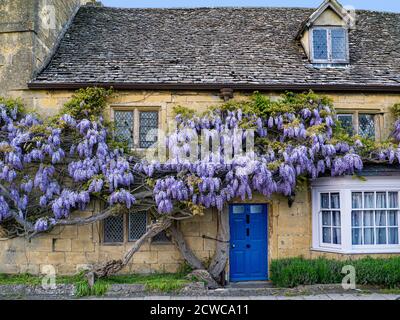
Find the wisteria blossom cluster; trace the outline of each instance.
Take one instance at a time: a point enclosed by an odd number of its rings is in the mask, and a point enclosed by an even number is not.
[[[313,179],[326,174],[333,176],[351,175],[363,168],[363,144],[357,137],[351,142],[339,141],[334,137],[335,121],[335,114],[332,107],[319,101],[310,101],[293,112],[266,112],[261,115],[254,112],[246,112],[239,108],[228,110],[215,109],[205,115],[186,118],[180,115],[176,116],[177,128],[165,138],[165,147],[169,153],[169,158],[164,163],[151,158],[137,166],[147,175],[157,177],[154,192],[159,212],[167,214],[173,210],[173,201],[190,201],[194,204],[207,208],[215,207],[221,210],[226,203],[237,197],[243,200],[252,198],[253,191],[269,197],[276,192],[288,196],[294,195],[298,177],[303,176]],[[400,162],[400,148],[389,147],[379,151],[378,159],[392,164],[395,158]],[[400,141],[400,120],[396,125],[394,136],[395,141]],[[202,145],[211,139],[216,146],[204,149]],[[160,177],[159,172],[174,172],[174,176]],[[248,149],[248,141],[254,141],[254,149]],[[233,153],[234,157],[226,157]],[[242,152],[245,145],[247,150]]]
[[[113,136],[104,124],[103,119],[76,119],[66,113],[51,123],[45,123],[33,114],[21,114],[15,109],[0,105],[0,206],[0,223],[15,218],[27,221],[39,232],[48,230],[60,219],[68,219],[74,210],[83,210],[95,199],[101,199],[109,206],[122,205],[129,209],[140,202],[137,193],[141,191],[136,184],[138,179],[149,180],[149,185],[153,185],[154,204],[160,214],[171,214],[178,203],[190,204],[202,208],[216,208],[222,211],[225,204],[238,197],[243,200],[252,198],[254,191],[268,198],[277,193],[293,197],[299,177],[314,179],[322,175],[340,176],[354,173],[363,168],[365,146],[361,140],[355,139],[338,140],[335,134],[335,113],[331,106],[321,100],[309,98],[293,108],[271,109],[258,107],[253,103],[212,109],[204,115],[187,117],[177,114],[176,127],[166,135],[164,144],[168,158],[161,161],[157,158],[138,160],[120,149],[110,148],[109,138]],[[369,153],[376,160],[389,163],[400,162],[400,121],[396,121],[392,138],[392,142]]]
[[[31,114],[18,114],[17,108],[10,110],[0,104],[0,131],[1,135],[0,150],[0,183],[4,186],[0,198],[0,222],[10,217],[12,212],[16,213],[20,218],[28,220],[37,219],[33,224],[36,231],[43,231],[52,226],[56,220],[67,218],[73,210],[84,210],[91,201],[93,194],[101,194],[103,190],[110,206],[116,203],[122,204],[129,208],[136,201],[129,188],[134,182],[134,177],[130,165],[120,149],[111,150],[106,142],[107,136],[107,131],[103,124],[103,120],[91,121],[84,119],[79,121],[67,114],[62,116],[52,124],[46,125],[39,119]],[[37,212],[42,213],[35,218]]]

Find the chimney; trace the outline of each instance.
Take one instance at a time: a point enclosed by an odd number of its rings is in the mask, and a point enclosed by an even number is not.
[[[56,44],[60,36],[73,18],[80,6],[92,1],[90,0],[2,0],[0,3],[0,43],[2,44],[0,50],[0,96],[21,96],[23,91],[27,89],[27,83],[32,77],[34,73],[45,63],[46,59],[51,55]]]

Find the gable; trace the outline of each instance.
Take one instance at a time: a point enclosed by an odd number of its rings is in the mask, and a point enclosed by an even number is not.
[[[300,41],[306,55],[311,62],[314,60],[312,48],[312,32],[313,28],[323,27],[324,28],[330,28],[334,27],[346,29],[346,34],[350,28],[354,27],[354,15],[352,16],[350,11],[347,11],[337,0],[325,0],[318,9],[313,12],[302,24],[297,37]],[[348,36],[346,35],[346,43],[348,40]]]
[[[330,26],[347,28],[348,24],[343,18],[337,14],[337,12],[328,7],[321,13],[319,15],[312,24],[312,27],[325,26]],[[303,30],[303,32],[300,38],[300,41],[304,50],[306,54],[309,59],[311,58],[310,45],[310,28],[308,27]]]
[[[322,12],[314,22],[313,25],[318,26],[341,26],[345,27],[347,26],[347,22],[333,10],[331,8],[327,8],[326,10]]]

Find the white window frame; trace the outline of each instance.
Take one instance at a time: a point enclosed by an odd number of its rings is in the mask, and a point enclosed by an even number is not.
[[[349,42],[348,29],[344,27],[340,26],[316,26],[311,28],[309,34],[310,40],[309,42],[310,44],[311,62],[317,64],[349,64]],[[346,55],[345,59],[332,59],[332,50],[331,31],[335,29],[343,29],[345,32]],[[314,59],[314,45],[313,38],[314,30],[327,30],[327,49],[328,59]]]
[[[395,191],[400,193],[400,181],[399,177],[388,176],[384,177],[367,177],[365,181],[348,176],[343,177],[327,177],[316,179],[312,184],[312,250],[318,251],[342,253],[345,254],[379,254],[400,253],[400,244],[352,245],[352,221],[351,217],[352,207],[351,197],[353,192],[386,192]],[[322,224],[320,210],[320,193],[340,193],[341,229],[341,245],[330,245],[322,243]],[[400,224],[400,209],[398,215],[398,224]],[[399,238],[400,243],[400,226],[398,226]]]
[[[341,248],[341,244],[328,243],[324,243],[323,240],[323,231],[322,216],[322,212],[325,211],[340,211],[341,227],[342,225],[342,211],[341,207],[342,205],[342,201],[340,191],[338,191],[332,190],[334,191],[324,192],[318,192],[318,220],[319,226],[318,230],[319,236],[319,246],[323,248],[328,248],[339,249]],[[340,204],[339,209],[323,209],[321,206],[321,194],[325,194],[323,193],[327,193],[329,194],[329,201],[331,200],[330,195],[333,193],[339,193]],[[342,237],[342,228],[340,228],[341,230],[341,239]],[[333,232],[331,235],[331,240],[333,236]],[[332,225],[331,227],[330,225],[331,229],[333,229]],[[341,242],[343,241],[342,239]]]

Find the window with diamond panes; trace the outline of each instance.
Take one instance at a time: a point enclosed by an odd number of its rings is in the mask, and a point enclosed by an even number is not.
[[[103,227],[104,233],[103,239],[104,243],[120,243],[124,242],[124,219],[123,215],[120,215],[116,216],[111,216],[105,219],[103,223]]]
[[[128,147],[133,147],[134,124],[134,112],[132,111],[115,111],[114,113],[115,129],[116,138],[121,141],[128,143]]]
[[[147,216],[146,212],[137,212],[133,213],[129,213],[129,221],[128,225],[129,233],[129,241],[135,241],[137,240],[146,233],[147,229]]]
[[[325,27],[319,27],[312,30],[312,61],[319,63],[347,63],[348,57],[347,30],[343,28]]]
[[[139,142],[140,148],[148,148],[152,145],[157,141],[158,118],[158,112],[154,111],[141,111],[140,114],[140,123]]]
[[[380,119],[381,119],[379,114],[369,114],[356,111],[351,114],[338,114],[337,117],[338,121],[340,122],[343,129],[350,135],[359,135],[365,138],[374,139],[380,139]]]
[[[327,60],[328,58],[327,36],[327,30],[321,29],[316,29],[318,30],[313,30],[313,47],[314,59],[319,60]]]
[[[366,138],[375,138],[375,116],[370,114],[359,114],[358,121],[359,125],[358,126],[358,134],[363,137]]]
[[[343,129],[351,136],[354,134],[353,123],[353,115],[351,114],[338,114],[338,120],[340,123]]]
[[[331,32],[331,38],[332,58],[334,60],[346,60],[347,56],[346,58],[347,47],[345,30],[343,29],[332,29]]]

